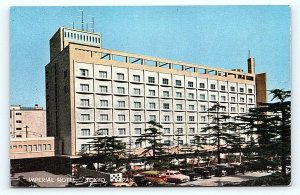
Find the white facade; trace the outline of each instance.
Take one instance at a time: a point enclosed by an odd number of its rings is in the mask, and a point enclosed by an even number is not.
[[[117,136],[124,137],[124,141],[131,144],[131,148],[136,148],[135,140],[142,134],[147,126],[146,122],[150,120],[155,120],[163,125],[162,133],[163,132],[162,140],[175,145],[180,144],[191,144],[195,135],[200,133],[202,128],[212,121],[207,116],[207,110],[217,102],[226,107],[224,111],[233,116],[246,113],[248,109],[254,107],[256,102],[255,91],[255,85],[249,85],[189,76],[139,70],[97,64],[75,63],[74,71],[75,79],[75,89],[76,141],[76,151],[79,152],[98,132],[98,136]]]

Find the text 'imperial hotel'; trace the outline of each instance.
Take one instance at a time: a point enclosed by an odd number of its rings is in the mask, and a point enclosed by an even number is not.
[[[248,73],[244,72],[240,69],[228,70],[181,62],[172,60],[140,55],[105,49],[102,48],[101,34],[61,27],[50,40],[50,62],[46,67],[46,83],[47,127],[49,136],[55,136],[56,142],[56,154],[78,155],[82,150],[89,150],[88,143],[98,136],[120,136],[122,140],[131,145],[132,148],[144,147],[144,143],[136,143],[136,139],[142,134],[147,126],[146,121],[155,120],[163,125],[162,141],[171,145],[193,144],[194,136],[200,134],[201,129],[213,121],[207,116],[207,109],[217,102],[226,107],[222,110],[231,116],[235,116],[246,113],[249,108],[255,107],[258,102],[266,102],[266,73],[255,74],[255,67],[254,58],[248,57]]]

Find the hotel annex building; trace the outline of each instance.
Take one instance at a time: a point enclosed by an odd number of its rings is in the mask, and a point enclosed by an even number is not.
[[[102,34],[61,27],[50,40],[50,63],[46,65],[46,84],[47,128],[49,136],[54,136],[56,141],[56,154],[77,155],[83,150],[89,151],[89,143],[94,137],[109,136],[117,136],[133,148],[144,147],[144,143],[135,143],[147,127],[147,121],[154,120],[163,125],[161,140],[171,145],[192,144],[195,135],[199,135],[202,128],[213,122],[207,116],[207,110],[217,102],[225,107],[224,112],[231,116],[235,116],[246,113],[249,108],[255,107],[258,102],[266,102],[266,73],[255,74],[255,65],[254,58],[248,57],[248,72],[244,72],[240,69],[228,70],[165,59],[110,50],[102,48]]]

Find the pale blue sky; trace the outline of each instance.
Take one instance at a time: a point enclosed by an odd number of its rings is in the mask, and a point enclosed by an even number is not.
[[[187,62],[229,69],[240,68],[247,70],[247,63],[248,49],[252,50],[251,54],[256,60],[256,73],[267,72],[268,81],[267,85],[268,89],[279,88],[291,89],[290,76],[290,10],[288,6],[205,6],[155,7],[150,7],[15,7],[11,8],[10,41],[11,46],[10,83],[10,104],[20,104],[24,106],[32,106],[37,103],[45,107],[45,80],[44,67],[49,61],[49,40],[60,26],[72,26],[72,21],[79,22],[80,10],[84,10],[86,15],[91,15],[95,17],[96,32],[101,32],[103,36],[103,48],[118,50],[127,52],[172,59]],[[80,28],[78,23],[75,27]]]

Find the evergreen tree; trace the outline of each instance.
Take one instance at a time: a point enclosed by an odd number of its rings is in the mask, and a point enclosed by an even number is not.
[[[283,177],[286,177],[286,168],[289,164],[289,158],[291,154],[291,136],[291,103],[289,99],[291,95],[290,91],[286,91],[281,89],[275,89],[270,91],[270,95],[272,95],[272,101],[275,100],[275,102],[267,103],[262,103],[258,105],[258,107],[251,109],[248,114],[240,118],[249,126],[247,133],[253,137],[255,141],[247,147],[245,148],[245,152],[252,152],[252,154],[256,154],[260,159],[260,163],[262,167],[271,166],[281,166],[282,174]]]
[[[118,139],[121,137],[110,136],[112,137],[104,136],[106,137],[95,137],[93,141],[89,142],[91,147],[91,150],[96,151],[97,160],[98,166],[97,165],[97,170],[99,170],[100,164],[100,162],[103,162],[104,166],[102,169],[103,171],[114,172],[115,166],[117,169],[120,165],[120,157],[124,152],[124,150],[126,147],[125,143]]]
[[[212,119],[212,123],[209,123],[207,127],[203,128],[201,132],[205,134],[204,137],[208,139],[209,140],[209,144],[217,147],[217,156],[218,164],[222,163],[221,162],[221,158],[220,155],[222,151],[222,142],[226,144],[230,138],[231,134],[226,130],[228,130],[227,126],[228,126],[227,120],[231,117],[225,114],[225,109],[226,107],[221,105],[218,101],[217,103],[210,108],[208,110],[208,117]]]
[[[145,147],[143,153],[147,153],[151,154],[152,152],[152,158],[149,160],[147,160],[147,164],[153,164],[153,167],[156,168],[163,162],[161,160],[156,157],[165,154],[165,147],[163,147],[167,144],[161,143],[161,138],[162,132],[159,130],[164,127],[155,121],[150,121],[146,123],[150,125],[150,127],[146,129],[145,128],[145,133],[141,135],[142,136],[135,141],[138,142],[144,142],[147,144],[149,144],[149,146]]]

